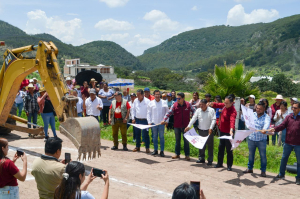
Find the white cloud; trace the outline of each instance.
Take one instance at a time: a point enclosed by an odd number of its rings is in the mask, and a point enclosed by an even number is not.
[[[152,29],[156,30],[157,31],[167,31],[174,30],[178,29],[179,25],[180,24],[176,21],[172,21],[164,12],[157,10],[153,10],[145,14],[144,18],[142,19],[154,22]]]
[[[194,6],[190,9],[194,11],[198,10],[197,6]]]
[[[144,15],[143,19],[151,21],[157,21],[159,20],[168,19],[168,17],[165,13],[158,10],[153,10],[145,14],[145,17]]]
[[[152,27],[154,29],[159,31],[170,30],[174,30],[178,29],[179,25],[179,23],[175,21],[173,21],[169,19],[164,19],[162,20],[156,21]]]
[[[136,34],[133,39],[125,44],[126,47],[135,46],[144,46],[151,47],[159,44],[161,39],[160,35],[156,34],[149,35],[145,36],[140,35],[142,34]]]
[[[122,40],[128,37],[130,35],[127,33],[123,33],[125,34],[111,34],[101,35],[101,40],[114,41],[118,40]]]
[[[107,6],[112,7],[110,8],[116,7],[120,7],[126,5],[129,0],[100,0],[100,2],[103,2],[107,4]]]
[[[35,10],[37,11],[31,11],[27,13],[28,20],[27,21],[26,25],[26,29],[25,31],[30,34],[44,33],[48,33],[58,38],[64,42],[68,43],[72,43],[74,45],[78,45],[82,44],[81,42],[85,41],[81,36],[81,19],[77,18],[72,19],[67,21],[63,20],[58,17],[47,17],[46,13],[44,11],[40,10]]]
[[[248,24],[263,22],[269,22],[279,17],[279,13],[277,10],[273,9],[269,10],[263,9],[258,9],[254,10],[250,13],[251,14],[245,13],[244,7],[240,4],[239,4],[230,9],[227,16],[227,25],[237,26],[241,25]]]
[[[111,18],[110,19],[102,20],[97,23],[94,27],[101,30],[110,31],[122,31],[127,30],[134,29],[134,26],[130,23],[126,21],[121,21],[115,20]]]

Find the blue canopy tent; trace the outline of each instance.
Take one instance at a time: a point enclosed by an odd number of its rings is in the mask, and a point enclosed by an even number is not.
[[[113,87],[120,86],[118,87],[127,86],[134,86],[134,84],[133,80],[127,79],[118,79],[116,80],[115,80],[111,82],[108,83],[108,86]]]

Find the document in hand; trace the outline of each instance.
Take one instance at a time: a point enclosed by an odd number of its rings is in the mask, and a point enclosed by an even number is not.
[[[242,105],[241,105],[243,117],[244,117],[245,123],[248,129],[256,130],[255,129],[255,118],[253,110]]]
[[[158,125],[149,125],[137,124],[127,123],[135,127],[144,130],[142,129],[147,129]]]
[[[232,150],[238,147],[241,142],[252,133],[253,133],[253,130],[237,130],[233,139],[232,136],[223,136],[218,138],[221,139],[229,139],[232,145],[231,151]]]
[[[185,138],[195,147],[199,149],[203,149],[204,146],[207,140],[210,135],[209,135],[205,137],[199,136],[196,132],[194,128],[190,129],[192,130],[187,131],[184,135]],[[211,136],[213,136],[212,134]]]

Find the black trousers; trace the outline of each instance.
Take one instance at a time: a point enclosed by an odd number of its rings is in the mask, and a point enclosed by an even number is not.
[[[220,139],[219,145],[218,150],[219,148],[218,155],[218,162],[217,164],[222,166],[223,164],[224,155],[225,149],[226,147],[227,157],[227,167],[231,167],[233,164],[233,153],[231,149],[232,146],[230,140],[226,139]],[[230,134],[226,133],[220,132],[220,136],[227,136]]]
[[[108,123],[109,122],[108,119],[109,110],[110,106],[103,106],[102,113],[101,111],[103,122],[104,123]]]

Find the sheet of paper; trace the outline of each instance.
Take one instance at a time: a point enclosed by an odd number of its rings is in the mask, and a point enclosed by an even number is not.
[[[241,105],[243,117],[244,117],[245,123],[248,129],[255,129],[255,118],[253,110],[242,105]]]
[[[220,136],[222,137],[218,137],[218,139],[227,139],[232,140],[234,138],[231,136]]]
[[[204,146],[209,136],[209,135],[205,137],[199,136],[196,132],[194,128],[190,130],[185,133],[184,136],[193,146],[199,149],[203,149]],[[212,134],[211,136],[213,136]]]
[[[254,132],[251,130],[237,130],[234,136],[234,138],[235,139],[231,140],[230,141],[232,145],[231,151],[232,150],[238,147],[241,142],[252,133]]]
[[[153,127],[158,125],[149,125],[137,124],[127,123],[135,127],[143,130],[144,129],[148,129],[152,127]]]

